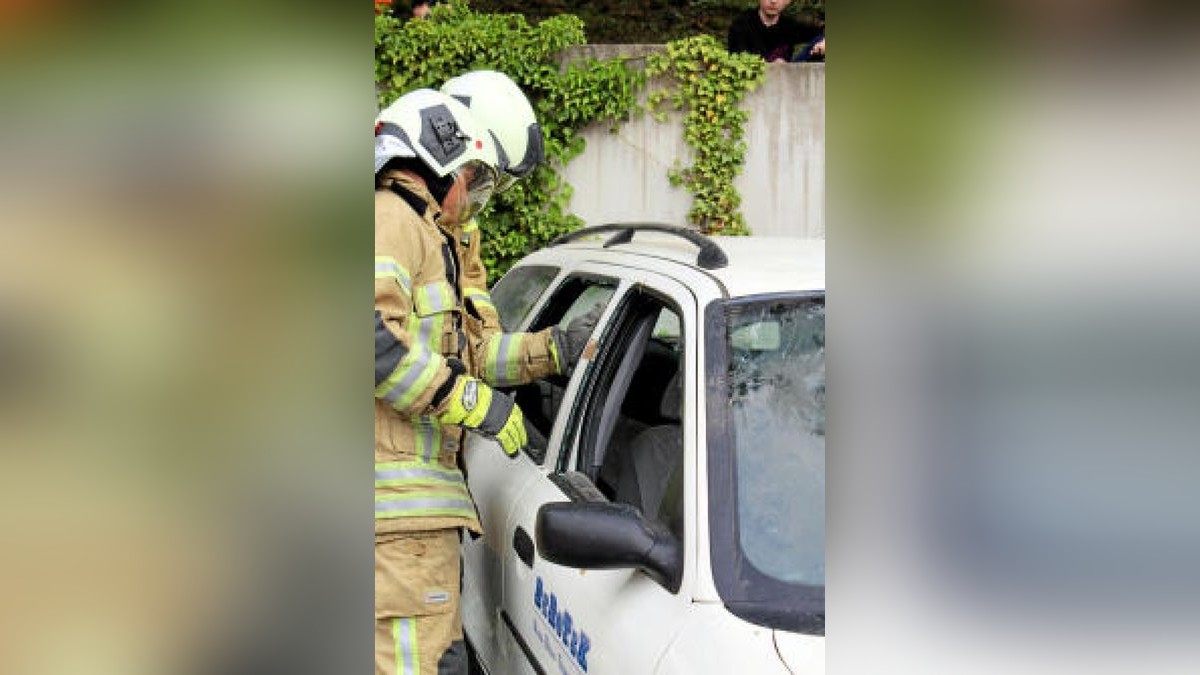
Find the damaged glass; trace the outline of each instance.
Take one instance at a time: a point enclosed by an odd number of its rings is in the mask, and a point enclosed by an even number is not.
[[[728,325],[728,388],[735,456],[737,528],[739,543],[746,559],[765,575],[785,584],[824,586],[825,456],[825,329],[824,300],[811,298],[743,304],[731,310]]]

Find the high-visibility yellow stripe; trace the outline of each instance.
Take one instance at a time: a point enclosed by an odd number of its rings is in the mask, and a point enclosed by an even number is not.
[[[375,503],[375,519],[387,518],[433,516],[439,515],[448,516],[458,516],[473,520],[476,516],[469,494],[464,493],[423,491],[419,493],[395,495],[391,494],[377,495]]]
[[[375,465],[375,487],[394,487],[427,485],[442,488],[458,488],[465,485],[465,479],[461,471],[456,468],[448,468],[435,463],[416,461],[411,462],[383,463]]]
[[[417,288],[413,298],[418,314],[426,316],[451,310],[456,306],[454,289],[445,281],[437,281]]]
[[[405,267],[397,262],[394,258],[387,256],[375,256],[375,279],[394,279],[403,289],[407,294],[411,295],[411,276]]]
[[[429,462],[418,460],[411,460],[409,461],[387,462],[378,462],[374,465],[376,471],[383,471],[392,469],[421,468],[461,475],[460,469],[453,467],[448,467],[436,461]]]
[[[463,292],[465,297],[469,298],[473,302],[477,308],[488,308],[495,311],[495,306],[486,290],[475,288],[464,288]]]
[[[493,335],[488,341],[484,367],[484,379],[491,384],[496,385],[497,366],[502,335]]]
[[[416,619],[412,618],[398,618],[393,620],[393,635],[397,675],[417,675],[420,666],[417,645]]]
[[[484,365],[485,379],[494,386],[507,386],[521,383],[520,374],[521,354],[523,335],[506,333],[493,336],[489,341]]]
[[[384,487],[397,488],[397,491],[381,491],[376,493],[375,498],[377,510],[383,505],[384,510],[392,509],[395,503],[406,501],[414,502],[414,506],[423,508],[438,506],[446,506],[445,501],[471,504],[471,496],[461,473],[456,482],[424,478],[390,481],[376,481],[376,487]],[[437,503],[425,503],[415,504],[421,500],[442,500]],[[404,470],[414,472],[419,469]],[[383,486],[379,483],[390,483]],[[455,506],[461,504],[449,504]],[[396,472],[403,470],[392,470]]]
[[[442,353],[442,340],[447,314],[439,313],[428,316],[420,316],[410,313],[407,324],[409,335],[414,337],[417,343],[426,347],[433,353]]]
[[[429,463],[440,455],[442,436],[441,426],[433,417],[423,416],[414,422],[416,434],[416,454],[424,462]]]
[[[443,362],[442,358],[422,345],[413,345],[394,372],[375,389],[375,397],[387,400],[395,409],[400,410],[408,408],[422,392],[427,389]]]

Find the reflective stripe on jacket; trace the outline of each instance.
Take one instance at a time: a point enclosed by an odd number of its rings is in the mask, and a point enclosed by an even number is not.
[[[458,256],[462,263],[462,285],[467,314],[465,318],[467,339],[475,367],[471,373],[493,386],[512,386],[528,383],[559,373],[561,369],[551,350],[551,328],[535,333],[504,333],[495,307],[487,290],[488,286],[487,272],[481,257],[481,238],[475,220],[456,230],[455,240]]]
[[[479,532],[481,528],[457,458],[464,431],[455,426],[440,425],[431,404],[436,392],[452,376],[446,358],[460,359],[469,370],[473,366],[464,324],[464,308],[454,281],[460,283],[457,258],[448,233],[437,225],[438,207],[423,185],[394,172],[387,177],[401,190],[379,189],[375,196],[375,533],[442,529],[464,526]]]

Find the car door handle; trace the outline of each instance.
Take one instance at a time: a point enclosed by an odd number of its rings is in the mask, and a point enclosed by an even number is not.
[[[515,530],[512,545],[519,558],[527,567],[532,568],[535,549],[533,541],[523,527],[518,526]]]

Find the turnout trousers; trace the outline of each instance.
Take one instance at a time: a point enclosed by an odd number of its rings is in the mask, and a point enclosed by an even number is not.
[[[377,534],[375,545],[375,675],[457,675],[467,673],[467,658],[462,635],[459,603],[460,581],[460,530],[455,529]]]

